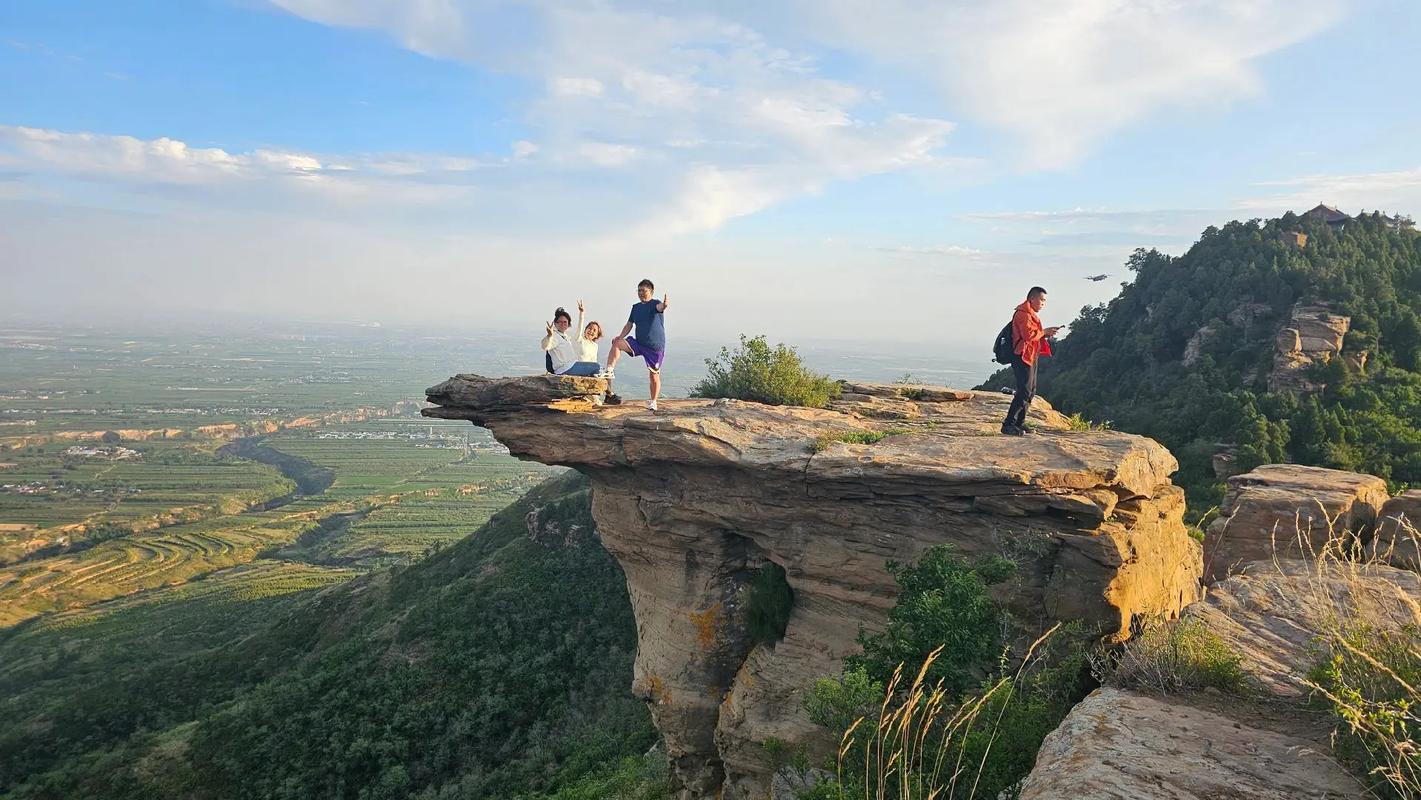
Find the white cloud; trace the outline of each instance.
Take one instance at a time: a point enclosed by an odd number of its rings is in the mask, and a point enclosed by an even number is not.
[[[1411,169],[1353,174],[1316,174],[1257,184],[1275,191],[1267,195],[1245,199],[1237,205],[1241,209],[1272,214],[1288,210],[1302,212],[1321,202],[1354,213],[1364,209],[1408,213],[1421,207],[1421,167]]]
[[[550,88],[553,94],[568,97],[600,97],[604,91],[604,87],[601,81],[591,78],[578,78],[560,77],[552,80]]]
[[[975,258],[986,255],[985,250],[957,245],[936,245],[916,246],[900,245],[898,246],[881,246],[874,249],[883,252],[903,255],[918,256],[947,256],[952,257]]]
[[[802,8],[814,34],[885,62],[898,64],[935,82],[968,117],[1014,134],[1025,143],[1027,167],[1059,167],[1074,162],[1112,133],[1168,106],[1216,107],[1257,93],[1263,88],[1253,63],[1260,57],[1303,40],[1334,24],[1344,14],[1346,5],[1325,0],[1200,0],[1191,3],[1166,0],[1009,0],[920,3],[913,0],[875,0],[871,8],[861,0],[819,0]]]
[[[407,7],[392,1],[274,0],[282,8],[320,22],[382,29],[413,50],[523,75],[546,90],[528,102],[526,123],[535,131],[540,168],[517,193],[539,189],[586,200],[580,217],[602,216],[602,237],[655,237],[712,229],[795,196],[819,191],[831,182],[902,170],[940,168],[956,163],[940,153],[954,125],[944,120],[893,113],[873,91],[821,75],[812,58],[776,45],[748,24],[684,7],[638,8],[626,3],[448,2]],[[617,170],[603,185],[589,186],[577,170],[587,166]]]
[[[577,149],[577,154],[584,160],[596,166],[610,168],[623,166],[635,159],[641,151],[633,146],[600,142],[590,142],[580,145]]]

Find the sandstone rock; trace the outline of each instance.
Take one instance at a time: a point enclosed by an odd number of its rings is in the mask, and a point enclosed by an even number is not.
[[[1374,539],[1369,551],[1374,557],[1384,560],[1393,566],[1416,571],[1421,570],[1421,489],[1411,489],[1386,501],[1379,511]]]
[[[1276,554],[1283,559],[1318,552],[1331,537],[1349,533],[1366,538],[1387,495],[1386,482],[1373,476],[1307,466],[1274,464],[1261,466],[1250,472],[1229,478],[1219,517],[1209,527],[1205,547],[1207,558],[1205,581],[1210,583],[1227,575],[1240,562],[1270,559]]]
[[[1132,618],[1144,614],[1172,616],[1197,597],[1202,556],[1182,525],[1183,495],[1168,479],[1178,465],[1164,448],[1149,439],[1116,432],[1068,431],[1064,418],[1039,399],[1029,412],[1042,433],[1018,439],[997,433],[1010,398],[998,394],[878,384],[846,384],[844,396],[827,409],[776,407],[732,400],[664,400],[658,413],[631,406],[595,407],[586,398],[600,387],[540,377],[496,380],[461,375],[430,390],[428,416],[470,419],[486,427],[518,457],[577,468],[591,479],[593,515],[603,544],[623,566],[639,631],[633,691],[649,703],[683,798],[760,798],[768,791],[773,767],[762,744],[771,737],[807,750],[813,760],[833,753],[832,736],[808,722],[801,698],[817,678],[837,673],[860,628],[880,627],[897,594],[886,560],[911,561],[932,545],[951,542],[967,557],[1003,553],[1020,563],[1015,582],[1001,588],[1001,601],[1031,624],[1077,618],[1106,636],[1126,636]],[[785,637],[773,645],[752,645],[745,626],[747,584],[771,560],[784,569],[795,598]],[[816,453],[813,444],[821,435],[859,431],[891,433],[875,445],[834,443]]]
[[[1309,380],[1307,373],[1313,365],[1327,363],[1342,352],[1345,337],[1350,328],[1350,317],[1335,314],[1327,307],[1298,305],[1293,308],[1289,320],[1276,336],[1274,362],[1268,385],[1270,391],[1311,392],[1324,388]]]
[[[1183,353],[1182,362],[1184,366],[1191,366],[1196,363],[1202,354],[1204,347],[1217,332],[1216,328],[1211,325],[1205,325],[1198,330],[1187,342]]]
[[[1058,729],[1047,736],[1020,796],[1021,800],[1061,800],[1066,797],[1096,800],[1200,800],[1204,798],[1229,798],[1233,800],[1313,800],[1365,797],[1362,786],[1336,766],[1324,744],[1276,731],[1244,724],[1221,714],[1162,699],[1113,688],[1100,688],[1076,706]]]
[[[1354,562],[1283,560],[1250,563],[1245,572],[1210,586],[1207,598],[1186,608],[1182,617],[1199,622],[1240,658],[1250,696],[1262,696],[1262,701],[1196,692],[1159,698],[1120,688],[1102,688],[1078,705],[1045,741],[1021,796],[1022,800],[1071,797],[1090,798],[1333,798],[1367,796],[1360,785],[1337,766],[1327,740],[1334,721],[1303,708],[1308,694],[1303,680],[1325,652],[1319,633],[1343,620],[1393,631],[1421,625],[1421,576],[1382,565],[1362,565]]]
[[[1243,574],[1235,575],[1209,587],[1205,600],[1188,607],[1182,615],[1200,621],[1238,656],[1253,688],[1278,698],[1301,698],[1307,693],[1302,681],[1319,658],[1319,633],[1338,620],[1364,621],[1378,629],[1393,630],[1421,624],[1421,576],[1384,565],[1328,560],[1323,562],[1289,559],[1248,564]]]

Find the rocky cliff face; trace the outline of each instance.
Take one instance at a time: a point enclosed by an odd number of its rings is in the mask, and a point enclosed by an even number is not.
[[[1344,340],[1350,328],[1350,317],[1335,314],[1326,307],[1301,305],[1293,308],[1289,322],[1276,335],[1273,370],[1269,376],[1268,387],[1270,391],[1311,392],[1322,388],[1310,380],[1307,373],[1312,366],[1327,363],[1333,358],[1342,356]],[[1353,354],[1353,366],[1359,370],[1365,365],[1366,354]]]
[[[1209,555],[1204,579],[1209,583],[1229,575],[1240,563],[1277,558],[1306,558],[1320,554],[1330,541],[1349,537],[1363,543],[1370,541],[1379,512],[1388,500],[1386,482],[1374,476],[1309,466],[1276,464],[1261,466],[1248,473],[1229,478],[1219,517],[1209,527],[1205,548]]]
[[[487,428],[518,457],[577,468],[592,479],[593,513],[602,542],[624,568],[637,621],[639,642],[634,690],[650,704],[684,798],[765,796],[772,769],[762,744],[772,737],[822,756],[834,746],[803,715],[802,694],[816,678],[836,673],[862,627],[880,627],[897,594],[885,561],[910,561],[931,545],[953,542],[964,555],[1002,554],[1019,562],[1017,580],[1001,588],[999,599],[1029,625],[1081,619],[1105,636],[1125,636],[1136,614],[1174,615],[1197,597],[1202,556],[1182,525],[1183,494],[1169,482],[1177,462],[1152,440],[1116,432],[1068,431],[1061,416],[1040,402],[1030,413],[1042,433],[1015,439],[997,434],[1008,397],[938,388],[851,384],[828,410],[774,407],[728,400],[665,401],[657,414],[635,407],[597,407],[591,398],[604,388],[595,378],[540,377],[501,380],[461,375],[428,390],[427,416],[470,420]],[[752,644],[745,623],[748,582],[767,561],[782,566],[795,597],[784,639],[774,643]],[[856,431],[888,434],[873,444],[848,444],[833,437]]]
[[[1403,630],[1421,624],[1421,581],[1415,573],[1377,564],[1364,565],[1291,559],[1252,562],[1240,573],[1209,587],[1208,598],[1187,608],[1183,616],[1199,624],[1239,658],[1247,687],[1240,696],[1195,690],[1166,696],[1111,686],[1099,689],[1075,707],[1059,727],[1044,740],[1035,768],[1024,783],[1021,799],[1096,798],[1115,800],[1164,800],[1223,797],[1251,800],[1336,800],[1372,796],[1356,778],[1346,773],[1332,756],[1329,738],[1332,721],[1305,705],[1310,693],[1304,683],[1309,669],[1323,657],[1318,633],[1341,618],[1384,630]]]

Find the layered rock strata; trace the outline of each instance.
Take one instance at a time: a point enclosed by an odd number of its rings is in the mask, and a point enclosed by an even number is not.
[[[1238,565],[1260,559],[1309,557],[1321,553],[1331,541],[1368,541],[1379,512],[1388,499],[1386,483],[1375,476],[1308,466],[1276,464],[1261,466],[1250,472],[1228,478],[1219,517],[1210,524],[1205,544],[1206,560],[1205,582],[1213,582],[1237,570]]]
[[[1386,501],[1379,511],[1372,543],[1368,549],[1369,554],[1376,559],[1385,561],[1393,566],[1414,570],[1421,570],[1421,489],[1410,489]]]
[[[1372,796],[1358,780],[1342,770],[1332,755],[1328,736],[1334,722],[1323,713],[1307,708],[1306,674],[1326,653],[1318,634],[1341,619],[1383,630],[1405,630],[1421,624],[1421,577],[1383,565],[1365,565],[1336,561],[1273,560],[1248,564],[1246,571],[1210,587],[1207,599],[1186,609],[1183,616],[1198,623],[1238,658],[1247,683],[1243,697],[1198,691],[1162,696],[1111,686],[1097,690],[1073,709],[1059,728],[1045,739],[1020,800],[1055,800],[1066,797],[1112,800],[1181,800],[1185,798],[1226,797],[1244,800],[1324,800]]]
[[[1299,393],[1316,391],[1324,388],[1310,379],[1308,372],[1315,365],[1328,363],[1331,359],[1342,354],[1345,338],[1350,328],[1350,317],[1336,314],[1326,307],[1300,305],[1293,308],[1288,322],[1278,333],[1275,340],[1273,369],[1269,376],[1268,387],[1271,392],[1285,391]],[[1358,364],[1358,368],[1366,362],[1364,354]]]
[[[999,599],[1030,626],[1079,619],[1105,636],[1124,636],[1137,615],[1173,615],[1196,598],[1202,556],[1182,525],[1183,495],[1169,480],[1177,462],[1162,446],[1148,439],[1116,432],[1070,431],[1062,417],[1040,401],[1029,412],[1040,433],[1015,439],[997,433],[1009,397],[940,388],[850,384],[828,409],[773,407],[730,400],[663,400],[660,411],[594,405],[601,380],[547,376],[495,380],[461,375],[429,390],[427,416],[470,420],[487,428],[518,457],[577,468],[591,478],[594,516],[602,542],[624,568],[640,636],[633,690],[649,703],[683,798],[762,798],[770,785],[772,765],[762,744],[773,738],[821,757],[833,751],[827,733],[808,723],[801,695],[820,677],[837,673],[861,629],[881,626],[897,592],[886,561],[911,561],[932,544],[952,543],[966,556],[1005,555],[1020,564],[1015,581],[999,588]],[[748,583],[769,561],[781,566],[795,597],[784,638],[755,645],[745,626]],[[846,442],[849,434],[868,434],[873,443]]]

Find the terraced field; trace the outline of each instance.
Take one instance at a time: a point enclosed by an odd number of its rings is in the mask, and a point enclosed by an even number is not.
[[[40,616],[186,582],[267,556],[284,560],[364,568],[407,560],[465,535],[552,470],[488,451],[471,451],[406,439],[319,438],[316,434],[291,434],[269,438],[263,445],[334,470],[335,480],[326,491],[266,510],[224,514],[107,539],[82,550],[0,567],[0,629]],[[265,465],[233,462],[269,479],[275,473],[280,489],[290,491],[293,484]],[[346,434],[391,435],[390,427],[374,422],[344,428]],[[210,465],[197,464],[178,478],[194,476],[205,469],[208,486],[220,486],[221,472],[212,473]],[[160,472],[140,470],[134,478],[152,480],[154,495],[162,495]],[[330,525],[341,514],[361,517],[351,525]],[[236,493],[225,496],[249,497],[239,480]]]
[[[290,494],[296,487],[274,467],[213,453],[214,447],[172,442],[150,442],[108,447],[125,457],[72,455],[70,451],[78,446],[71,444],[52,444],[28,448],[5,455],[15,465],[0,474],[0,522],[16,530],[0,530],[0,565],[16,561],[33,549],[61,542],[80,543],[96,531],[111,536],[116,528],[138,531],[235,512]]]

